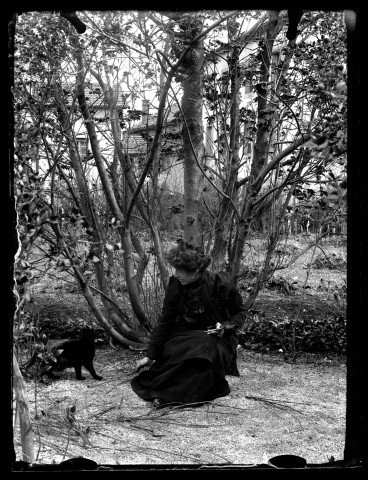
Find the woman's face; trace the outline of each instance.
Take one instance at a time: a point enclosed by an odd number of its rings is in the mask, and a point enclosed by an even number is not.
[[[199,272],[195,271],[190,271],[180,268],[179,269],[175,269],[175,277],[178,278],[182,285],[186,285],[198,279],[200,275]]]

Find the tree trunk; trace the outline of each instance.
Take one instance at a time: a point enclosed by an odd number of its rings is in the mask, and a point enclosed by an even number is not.
[[[126,226],[122,235],[123,247],[124,252],[123,255],[125,267],[125,278],[129,295],[130,301],[134,312],[137,316],[141,325],[149,329],[149,320],[147,317],[140,300],[139,293],[137,275],[135,272],[133,258],[132,242],[130,226]]]
[[[103,327],[105,331],[119,343],[127,348],[144,350],[146,347],[142,338],[142,342],[138,342],[127,338],[131,329],[124,325],[123,327],[126,332],[126,337],[122,335],[113,327],[112,327],[103,314],[94,297],[89,286],[86,283],[82,285],[82,292],[91,309],[91,310],[99,324]]]
[[[106,170],[100,149],[99,143],[95,126],[91,117],[84,93],[84,85],[85,69],[81,50],[76,55],[79,68],[77,78],[78,85],[77,86],[77,98],[80,109],[84,119],[96,165],[107,202],[112,212],[116,219],[123,223],[123,217],[115,196],[113,187]]]
[[[222,197],[220,204],[219,213],[215,222],[215,230],[214,243],[211,254],[212,257],[211,268],[215,270],[223,270],[225,265],[226,256],[229,239],[229,233],[232,220],[233,205],[231,200],[235,201],[237,194],[237,178],[239,167],[239,138],[240,134],[239,119],[239,110],[240,98],[239,91],[240,87],[239,66],[239,48],[234,46],[229,66],[229,73],[231,85],[230,130],[230,138],[228,151],[229,159],[229,169],[224,191],[227,197]]]
[[[13,387],[19,412],[20,430],[22,449],[23,461],[30,463],[34,463],[34,444],[31,420],[30,419],[29,406],[24,383],[18,364],[15,354],[13,352]]]
[[[239,224],[236,243],[234,245],[235,250],[233,256],[234,260],[231,266],[230,271],[234,282],[237,283],[240,271],[241,263],[245,241],[248,235],[253,214],[254,203],[262,185],[258,178],[258,174],[265,165],[267,161],[267,154],[268,138],[271,122],[265,119],[266,113],[268,89],[267,86],[270,76],[270,71],[272,52],[274,40],[279,30],[279,11],[271,11],[265,39],[261,54],[262,61],[261,66],[261,81],[257,86],[258,100],[258,118],[256,139],[249,180],[245,190],[245,196],[242,209],[241,217]]]
[[[158,127],[158,135],[157,144],[153,152],[152,162],[153,166],[153,180],[154,196],[152,204],[145,199],[141,191],[137,198],[135,204],[144,221],[151,230],[163,288],[166,288],[168,281],[168,273],[163,256],[157,225],[156,206],[155,187],[157,183],[158,170],[157,166],[159,159],[161,143],[161,125],[159,122]],[[99,83],[104,92],[106,100],[109,106],[111,129],[115,147],[115,154],[119,160],[120,166],[130,191],[132,195],[137,189],[137,182],[134,175],[133,167],[128,154],[123,151],[121,140],[121,134],[119,121],[113,96],[113,90],[105,85],[100,75],[92,70],[92,73]],[[140,255],[140,260],[141,274],[136,277],[137,280],[142,277],[142,272],[146,265],[146,260],[145,255]],[[160,84],[164,97],[166,94],[164,90],[165,85],[162,75]],[[138,305],[138,299],[134,299],[132,304]],[[139,291],[139,284],[136,285],[135,291]],[[133,295],[133,291],[128,290],[129,295]],[[131,282],[127,284],[130,289]],[[127,265],[128,271],[131,267]]]
[[[88,227],[92,227],[92,243],[97,246],[94,253],[101,259],[102,247],[106,242],[104,231],[94,206],[81,161],[72,132],[72,125],[62,99],[60,84],[55,84],[54,93],[59,106],[59,117],[62,124],[64,133],[69,145],[69,153],[74,172],[75,172],[79,195],[77,201],[82,213],[86,220]],[[114,314],[113,320],[116,328],[124,335],[129,327],[123,322],[129,317],[125,312],[122,319],[122,312],[113,305],[117,303],[112,290],[109,285],[101,262],[96,262],[95,267],[96,278],[101,295],[101,299],[110,318]],[[85,105],[85,100],[80,89],[79,95],[82,105]],[[88,119],[89,113],[85,110],[85,115]],[[116,319],[121,318],[120,324]],[[113,302],[109,301],[110,296]]]
[[[184,117],[183,134],[184,168],[184,222],[184,239],[200,246],[202,238],[202,230],[200,220],[200,213],[202,206],[203,184],[203,176],[198,164],[203,165],[204,155],[202,112],[203,108],[202,83],[204,55],[203,40],[201,39],[192,43],[183,59],[181,73],[183,77],[182,84],[183,88],[182,109]],[[188,44],[202,31],[203,21],[201,17],[190,15],[183,18],[180,23],[181,28],[185,29]]]

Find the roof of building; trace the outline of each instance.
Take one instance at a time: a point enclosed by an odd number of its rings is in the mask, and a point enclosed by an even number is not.
[[[85,96],[88,106],[93,107],[97,109],[101,108],[105,109],[107,108],[107,104],[105,100],[103,92],[98,83],[85,82]],[[71,106],[75,93],[76,84],[68,84],[64,83],[62,86],[64,95],[66,96],[66,104]],[[117,107],[125,107],[125,99],[120,85],[115,84],[113,88],[117,94]]]
[[[134,125],[134,126],[131,130],[135,132],[142,132],[148,130],[146,128],[151,129],[156,126],[157,116],[157,109],[154,110],[155,113],[148,113],[148,118],[142,118],[140,122]],[[176,105],[170,105],[167,109],[165,113],[165,124],[172,124],[180,121],[180,108]]]

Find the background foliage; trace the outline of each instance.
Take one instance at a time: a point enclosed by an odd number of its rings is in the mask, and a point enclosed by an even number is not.
[[[196,13],[118,12],[81,12],[88,31],[80,36],[69,22],[52,12],[27,12],[18,17],[16,35],[14,99],[15,131],[15,181],[20,249],[14,266],[19,300],[15,321],[16,339],[28,338],[36,326],[32,311],[32,295],[40,281],[62,281],[86,300],[91,321],[109,338],[125,347],[144,348],[158,317],[169,270],[164,254],[177,239],[193,234],[213,258],[213,268],[227,268],[244,294],[247,309],[251,312],[261,291],[274,289],[295,295],[295,284],[280,279],[276,273],[294,261],[298,252],[290,247],[290,238],[305,234],[305,250],[314,249],[332,235],[346,235],[346,33],[341,12],[306,11],[298,27],[297,42],[286,35],[287,12],[240,11],[236,12],[209,11]],[[279,324],[264,324],[251,314],[246,328],[247,340],[271,349],[294,351],[301,348],[317,351],[344,351],[344,337],[342,320],[286,321]],[[195,146],[191,171],[198,189],[192,194],[169,188],[161,183],[162,167],[168,153],[178,154],[177,163],[189,164],[194,136],[185,113],[186,90],[193,76],[202,87],[197,95],[204,108],[195,114],[216,126],[211,168],[196,165],[204,145]],[[135,122],[142,118],[141,101],[148,88],[156,89],[154,131],[143,135],[147,154],[138,161],[121,146],[122,134],[133,134]],[[343,250],[337,254],[313,256],[310,269],[345,269]],[[258,27],[255,47],[246,66],[241,60],[241,51],[246,45],[243,28],[250,17]],[[219,51],[228,68],[228,74],[220,78],[195,62],[203,54],[216,72]],[[171,133],[166,119],[175,109],[181,122],[181,133]],[[248,84],[255,95],[246,109],[241,102],[240,87]],[[189,200],[193,200],[197,217],[195,229],[188,231]],[[76,138],[83,131],[88,137],[88,151],[82,155]],[[256,255],[253,244],[259,238],[264,239],[263,255]],[[167,142],[189,137],[189,143],[170,149]],[[278,60],[272,57],[272,45],[282,53]],[[345,317],[343,306],[335,318]],[[99,104],[104,105],[102,116],[97,113]],[[251,156],[243,154],[251,144]],[[200,32],[207,32],[202,43]],[[123,92],[114,89],[118,82]]]

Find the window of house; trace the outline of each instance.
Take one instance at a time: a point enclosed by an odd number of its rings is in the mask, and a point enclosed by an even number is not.
[[[86,137],[84,136],[80,136],[82,137],[77,137],[77,148],[79,153],[82,158],[87,158],[88,154],[88,142]]]
[[[252,85],[248,82],[246,82],[244,86],[244,94],[247,94],[252,93],[253,89],[252,91]]]

